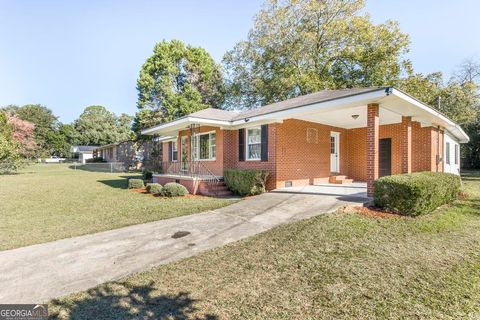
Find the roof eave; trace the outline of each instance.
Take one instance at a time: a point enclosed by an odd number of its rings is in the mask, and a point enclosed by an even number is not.
[[[392,87],[391,94],[395,95],[407,101],[437,117],[449,125],[445,127],[458,139],[460,143],[468,143],[470,139],[463,129],[456,123],[440,112],[410,95],[398,89]],[[454,132],[457,131],[457,134]]]
[[[169,122],[158,125],[151,128],[145,129],[141,131],[141,135],[150,135],[161,134],[163,130],[164,132],[171,131],[173,127],[181,126],[179,129],[184,128],[191,124],[196,123],[202,124],[213,125],[223,127],[232,125],[230,121],[210,119],[209,119],[188,116]]]

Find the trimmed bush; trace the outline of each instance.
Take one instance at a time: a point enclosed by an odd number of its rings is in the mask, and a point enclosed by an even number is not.
[[[374,202],[376,206],[395,212],[406,215],[413,216],[429,213],[442,205],[450,202],[456,199],[460,190],[460,177],[451,173],[419,172],[418,173],[406,174],[383,177],[374,182]]]
[[[142,179],[128,179],[128,188],[131,189],[139,189],[144,187],[144,183]]]
[[[156,194],[161,193],[163,188],[161,184],[155,183],[147,183],[146,186],[146,190],[149,194],[150,193]]]
[[[265,192],[266,181],[269,174],[266,170],[229,169],[224,170],[224,181],[227,187],[233,192],[239,195],[243,196],[256,195]]]
[[[189,193],[187,189],[182,185],[177,183],[172,182],[164,185],[164,186],[161,193],[162,195],[168,197],[172,197],[183,196]]]

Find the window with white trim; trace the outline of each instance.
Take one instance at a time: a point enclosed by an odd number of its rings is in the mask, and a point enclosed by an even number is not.
[[[172,153],[171,157],[172,161],[177,161],[178,159],[178,150],[177,141],[172,141]]]
[[[261,160],[261,129],[262,128],[259,127],[255,128],[248,128],[246,131],[246,150],[247,160]]]
[[[197,134],[192,137],[192,160],[215,160],[216,156],[216,132],[210,132],[206,133]]]

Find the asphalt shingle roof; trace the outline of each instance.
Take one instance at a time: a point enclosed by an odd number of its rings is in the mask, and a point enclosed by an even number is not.
[[[198,111],[188,115],[190,117],[194,117],[198,118],[225,121],[233,121],[262,115],[308,105],[346,97],[379,90],[383,90],[387,87],[368,87],[366,88],[357,88],[333,90],[325,90],[314,93],[301,96],[279,102],[240,112],[236,112],[219,109],[209,108]]]
[[[234,120],[238,120],[266,114],[274,112],[281,111],[312,104],[360,94],[378,90],[385,89],[385,87],[370,87],[366,88],[357,88],[333,90],[325,90],[301,96],[275,103],[267,105],[254,109],[242,112],[232,119]]]

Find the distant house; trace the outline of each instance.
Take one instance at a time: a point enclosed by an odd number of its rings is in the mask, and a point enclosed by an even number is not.
[[[433,171],[459,173],[460,165],[460,144],[468,142],[469,138],[460,126],[439,112],[396,88],[388,87],[373,87],[322,91],[241,112],[235,112],[209,108],[190,114],[178,119],[143,130],[141,134],[154,136],[163,143],[162,154],[159,158],[162,162],[161,173],[154,175],[154,180],[163,183],[174,181],[184,184],[192,193],[201,188],[202,180],[207,180],[214,176],[220,180],[225,168],[266,169],[270,172],[266,189],[324,183],[348,183],[353,180],[367,183],[368,196],[373,194],[373,181],[382,176],[422,171]]]
[[[154,148],[154,141],[138,141],[128,140],[126,141],[99,146],[95,148],[95,157],[100,159],[100,158],[107,162],[118,162],[123,164],[127,168],[131,167],[140,168],[155,155]]]
[[[70,150],[71,156],[71,158],[76,160],[79,162],[85,164],[88,159],[92,159],[94,151],[98,146],[71,146]]]

